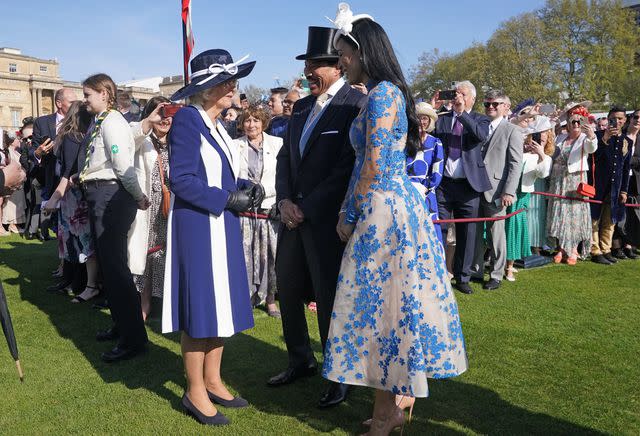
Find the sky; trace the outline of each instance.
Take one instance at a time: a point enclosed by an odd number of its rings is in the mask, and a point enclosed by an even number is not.
[[[112,76],[116,82],[182,73],[182,39],[180,15],[181,0],[109,0],[105,1],[31,0],[3,2],[2,10],[5,18],[0,33],[0,47],[19,48],[25,55],[59,60],[61,77],[65,80],[79,81],[96,72],[103,72]],[[296,61],[295,56],[306,52],[308,26],[332,26],[325,17],[335,18],[338,1],[318,0],[313,2],[282,0],[244,0],[238,1],[192,0],[192,22],[195,39],[194,54],[212,48],[225,48],[236,60],[247,54],[258,63],[251,75],[241,81],[240,87],[252,84],[264,88],[276,86],[276,79],[285,84],[302,72],[302,61]],[[545,2],[541,0],[457,0],[455,11],[450,2],[429,0],[351,0],[350,5],[355,14],[368,13],[386,29],[405,73],[418,61],[419,55],[437,48],[441,51],[453,53],[461,51],[475,42],[485,42],[501,22],[513,16],[540,8]]]

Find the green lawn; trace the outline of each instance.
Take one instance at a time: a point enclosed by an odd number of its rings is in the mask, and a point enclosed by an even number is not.
[[[233,421],[231,426],[215,430],[202,427],[180,411],[184,381],[177,335],[159,335],[159,319],[152,319],[149,328],[151,344],[145,357],[113,365],[104,364],[99,357],[105,346],[94,341],[95,332],[109,324],[108,313],[93,310],[89,305],[72,305],[67,298],[46,293],[43,289],[51,282],[50,271],[56,267],[55,243],[28,242],[14,236],[0,238],[0,271],[15,326],[26,381],[21,384],[4,343],[0,341],[0,429],[1,434],[201,434],[205,431],[237,435],[262,434],[310,434],[320,432],[351,435],[365,430],[358,423],[370,413],[372,401],[369,389],[354,389],[347,403],[331,410],[318,410],[315,406],[324,384],[320,376],[279,389],[266,388],[266,379],[285,367],[287,360],[279,322],[256,310],[256,328],[229,340],[223,364],[223,374],[229,386],[249,400],[253,407],[242,410],[223,410]],[[520,272],[516,283],[505,283],[499,292],[480,291],[470,296],[458,294],[470,365],[469,372],[453,380],[431,382],[431,398],[417,400],[413,421],[404,434],[640,434],[640,285],[640,261],[626,261],[608,268],[582,261],[577,267],[555,266]],[[314,314],[307,315],[319,351]]]

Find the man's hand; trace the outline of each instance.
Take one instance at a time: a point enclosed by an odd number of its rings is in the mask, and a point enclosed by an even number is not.
[[[287,200],[282,200],[279,207],[280,211],[280,218],[281,220],[289,230],[295,229],[297,227],[304,221],[304,214],[299,206],[290,201],[291,200],[285,199]]]
[[[47,138],[43,143],[38,146],[34,153],[38,159],[42,159],[42,157],[50,152],[53,148],[53,142],[51,139]]]
[[[150,202],[147,196],[146,195],[142,195],[144,196],[139,200],[137,201],[137,205],[138,209],[143,210],[145,210],[149,208],[150,204]]]
[[[363,83],[357,83],[350,86],[352,87],[352,88],[359,91],[365,95],[369,94],[365,84]]]
[[[625,204],[627,201],[628,196],[626,192],[621,192],[619,196],[619,203],[621,204]]]
[[[339,218],[336,230],[341,241],[346,243],[349,239],[354,231],[355,225],[346,222],[346,213],[342,212],[339,214]]]
[[[5,178],[5,182],[4,190],[14,190],[19,188],[26,178],[26,174],[21,166],[18,161],[14,159],[9,162],[9,164],[2,168]]]
[[[514,201],[514,196],[509,194],[504,193],[504,194],[501,195],[501,200],[503,208],[504,207],[508,207],[512,205]]]
[[[462,114],[465,110],[466,108],[466,104],[464,100],[464,96],[460,91],[456,90],[456,96],[454,100],[453,101],[453,107],[454,111],[458,114]]]

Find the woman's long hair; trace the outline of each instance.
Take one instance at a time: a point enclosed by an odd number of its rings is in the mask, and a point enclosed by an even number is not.
[[[87,110],[85,105],[80,101],[74,101],[70,106],[68,111],[59,128],[54,145],[54,150],[57,151],[57,149],[65,137],[69,136],[77,142],[82,141],[91,123],[92,115]]]
[[[416,113],[414,100],[387,34],[379,24],[369,19],[363,19],[355,22],[351,34],[360,44],[361,63],[364,73],[374,82],[389,81],[399,88],[405,99],[408,130],[405,150],[408,155],[414,157],[421,147],[419,128],[420,124]],[[349,44],[355,50],[359,49],[350,38],[342,36],[342,40]]]

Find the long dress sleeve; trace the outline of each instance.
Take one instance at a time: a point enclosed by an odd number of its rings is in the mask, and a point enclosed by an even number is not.
[[[387,82],[382,82],[373,89],[369,95],[366,112],[366,142],[365,151],[360,171],[351,196],[347,211],[347,221],[354,224],[357,220],[363,203],[369,196],[370,187],[375,190],[377,185],[393,179],[394,175],[392,163],[394,153],[399,153],[389,148],[389,142],[393,140],[393,131],[398,112],[399,102],[402,98],[399,89]]]
[[[224,211],[229,195],[229,191],[213,186],[208,186],[207,182],[196,175],[201,161],[200,156],[201,137],[200,128],[196,121],[197,112],[189,110],[181,110],[174,116],[169,141],[171,145],[170,154],[170,177],[171,189],[178,198],[218,216]]]
[[[433,144],[432,161],[431,163],[427,181],[426,186],[429,191],[434,191],[440,184],[442,180],[443,175],[444,161],[444,152],[442,143],[440,139],[433,137]]]

